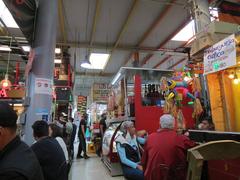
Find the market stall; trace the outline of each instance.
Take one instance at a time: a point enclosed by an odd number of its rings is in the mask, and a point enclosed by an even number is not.
[[[205,51],[204,56],[204,72],[207,79],[210,99],[212,112],[212,117],[215,124],[216,130],[227,131],[240,131],[240,113],[239,109],[240,89],[240,59],[239,52],[240,54],[239,46],[240,38],[239,34],[237,35],[232,35],[224,39]]]
[[[210,101],[211,110],[211,114],[213,121],[215,125],[215,129],[221,132],[212,132],[210,137],[208,132],[189,133],[195,136],[191,138],[200,142],[206,142],[210,141],[230,139],[235,140],[239,140],[239,136],[240,126],[239,102],[240,98],[240,51],[239,46],[240,38],[239,33],[231,35],[220,41],[204,51],[204,72],[207,83],[208,92]],[[208,175],[209,179],[223,179],[234,180],[238,179],[240,175],[238,169],[239,169],[240,159],[226,159],[222,160],[212,160],[208,161]],[[203,140],[201,137],[208,138]]]
[[[109,97],[109,101],[108,110],[116,116],[132,117],[135,121],[137,130],[145,129],[150,133],[155,132],[159,127],[159,119],[162,114],[166,113],[170,113],[176,118],[176,129],[194,128],[195,123],[193,119],[194,108],[194,104],[199,102],[199,92],[191,90],[194,78],[189,78],[190,74],[185,72],[176,72],[156,69],[130,68],[122,67],[112,81],[113,89]]]

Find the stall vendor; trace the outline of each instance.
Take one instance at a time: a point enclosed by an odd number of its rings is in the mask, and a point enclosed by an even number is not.
[[[146,139],[139,137],[136,136],[136,131],[134,125],[134,123],[130,121],[126,121],[122,123],[121,129],[124,135],[119,135],[116,139],[117,146],[117,150],[122,164],[123,172],[124,176],[128,179],[135,180],[143,180],[144,178],[142,167],[140,164],[141,157],[140,148],[139,144],[144,144]]]

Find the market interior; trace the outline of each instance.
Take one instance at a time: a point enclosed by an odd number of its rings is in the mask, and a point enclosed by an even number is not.
[[[189,163],[182,172],[185,172],[185,179],[221,179],[238,180],[240,176],[239,170],[240,166],[240,107],[240,0],[50,0],[0,0],[0,103],[8,103],[17,114],[17,135],[30,147],[36,141],[34,124],[39,121],[47,122],[52,133],[46,134],[53,137],[55,125],[60,128],[62,139],[66,149],[66,163],[68,167],[69,179],[95,179],[100,176],[104,179],[136,179],[140,172],[141,178],[149,180],[161,180],[159,173],[149,177],[149,162],[145,162],[152,133],[158,132],[162,129],[169,129],[189,140],[189,147],[184,150],[184,160]],[[126,137],[131,128],[136,128],[136,136],[146,139],[146,144],[137,148],[140,159],[129,165],[124,158],[130,159],[125,148],[126,155],[122,158],[120,136]],[[174,118],[172,127],[163,128],[166,119],[170,120]],[[169,164],[167,177],[174,176]],[[5,126],[1,121],[1,109],[0,112],[0,129]],[[0,169],[2,151],[0,142]],[[135,124],[127,124],[128,120]],[[45,125],[40,122],[39,127]]]

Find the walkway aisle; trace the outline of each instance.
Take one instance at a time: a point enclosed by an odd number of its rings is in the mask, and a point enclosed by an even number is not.
[[[92,155],[92,157],[86,160],[84,159],[75,159],[72,166],[69,178],[69,180],[124,180],[123,176],[113,177],[110,176],[108,171],[105,167],[103,163],[101,161],[99,157],[95,156],[93,157]]]

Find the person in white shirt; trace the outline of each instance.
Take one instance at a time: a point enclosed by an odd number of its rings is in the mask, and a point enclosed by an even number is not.
[[[69,161],[69,157],[67,147],[62,137],[62,132],[61,128],[57,125],[53,123],[49,124],[49,135],[50,137],[54,137],[58,142],[62,149],[64,153],[67,164]]]

